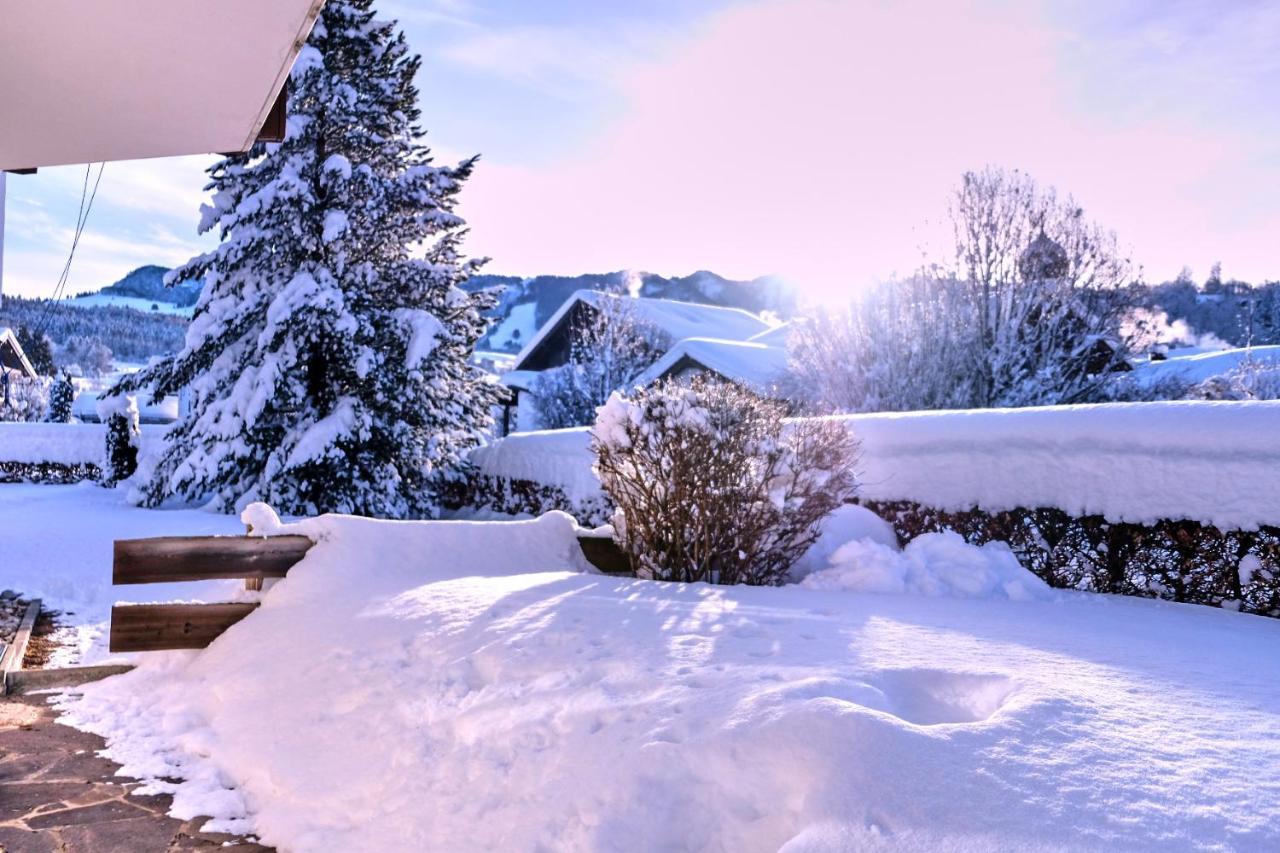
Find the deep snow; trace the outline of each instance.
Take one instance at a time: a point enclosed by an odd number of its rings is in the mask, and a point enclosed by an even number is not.
[[[1206,608],[1059,591],[1030,601],[936,598],[800,588],[721,588],[613,578],[583,573],[569,520],[553,514],[531,522],[383,522],[328,516],[298,527],[321,541],[254,613],[201,653],[158,653],[132,674],[97,683],[62,704],[70,721],[109,737],[109,754],[141,777],[182,776],[174,806],[184,814],[209,813],[286,850],[668,849],[672,850],[1055,849],[1273,849],[1280,844],[1280,622]]]

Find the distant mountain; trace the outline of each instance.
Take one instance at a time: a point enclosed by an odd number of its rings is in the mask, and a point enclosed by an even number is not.
[[[157,265],[149,265],[135,269],[120,280],[102,289],[95,294],[82,294],[82,296],[92,295],[126,297],[167,304],[178,307],[187,307],[194,306],[199,297],[201,286],[199,282],[193,281],[180,282],[173,287],[165,287],[163,279],[170,269]]]
[[[787,319],[797,310],[793,292],[779,280],[768,276],[746,281],[732,280],[705,270],[683,277],[668,278],[645,272],[619,271],[575,276],[538,276],[530,278],[484,274],[473,277],[464,287],[472,291],[495,287],[504,289],[498,307],[491,313],[496,323],[480,343],[478,349],[516,353],[576,290],[585,289],[638,294],[642,296],[741,308],[755,313],[770,312]],[[110,307],[189,316],[200,294],[200,283],[193,281],[182,282],[171,288],[164,286],[165,266],[150,265],[136,269],[117,282],[93,293],[83,293],[67,303],[80,308]]]
[[[727,279],[709,271],[700,271],[684,277],[668,278],[651,273],[620,271],[600,274],[587,274],[574,277],[542,276],[527,278],[481,274],[472,278],[465,286],[472,291],[501,285],[504,289],[500,303],[493,314],[498,321],[479,345],[478,349],[512,353],[518,352],[533,335],[575,291],[582,289],[628,293],[649,297],[741,308],[756,313],[771,312],[785,318],[795,313],[796,305],[794,293],[778,279],[766,277],[745,281]]]

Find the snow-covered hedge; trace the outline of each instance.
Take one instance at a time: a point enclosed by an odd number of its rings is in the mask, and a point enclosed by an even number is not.
[[[0,423],[0,481],[15,480],[42,482],[70,482],[99,478],[106,445],[106,428],[104,424],[70,423]],[[142,426],[140,456],[144,457],[158,448],[167,426]]]
[[[862,443],[860,502],[891,522],[902,542],[953,529],[971,543],[1008,542],[1021,564],[1055,587],[1164,598],[1280,617],[1280,402],[1174,402],[1020,409],[863,415],[842,417]],[[592,472],[587,429],[515,435],[474,453],[473,504],[505,512],[537,513],[553,507],[584,515],[594,525],[607,515],[607,503]]]
[[[859,415],[842,417],[862,443],[860,498],[869,501],[909,501],[942,510],[1052,508],[1074,516],[1100,515],[1110,522],[1152,523],[1164,519],[1196,521],[1226,530],[1280,524],[1280,402],[1165,402],[1012,409]],[[569,430],[517,434],[476,451],[470,456],[479,476],[496,480],[527,481],[562,491],[569,509],[602,496],[593,472],[587,428]]]

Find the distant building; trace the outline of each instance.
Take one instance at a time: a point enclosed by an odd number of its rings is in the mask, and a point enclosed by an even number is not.
[[[12,329],[5,327],[0,327],[0,366],[6,373],[11,372],[26,378],[36,378],[38,375],[28,359]]]
[[[661,379],[691,377],[697,375],[712,375],[741,385],[762,396],[775,396],[779,381],[787,369],[787,352],[785,344],[785,335],[781,335],[782,345],[770,342],[766,335],[772,335],[772,331],[746,341],[737,341],[702,337],[690,338],[680,341],[648,369],[637,378],[637,384],[645,385]],[[788,330],[784,325],[779,331]]]
[[[573,330],[609,300],[625,301],[627,312],[659,334],[665,348],[664,355],[636,381],[640,384],[665,376],[696,370],[709,371],[756,389],[770,368],[779,364],[779,353],[785,354],[785,343],[779,348],[775,342],[754,340],[775,332],[775,327],[756,315],[742,309],[582,290],[575,292],[537,332],[516,358],[512,368],[500,377],[512,395],[502,414],[502,434],[539,428],[534,388],[540,373],[567,364],[573,345]]]

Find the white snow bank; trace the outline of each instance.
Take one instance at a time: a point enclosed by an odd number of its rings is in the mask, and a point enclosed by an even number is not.
[[[97,465],[101,463],[105,447],[106,428],[104,424],[28,423],[0,423],[0,462],[34,463],[53,463],[67,465],[90,464]],[[143,425],[141,429],[141,454],[146,456],[159,450],[168,427]]]
[[[558,487],[575,503],[603,497],[599,481],[592,470],[594,458],[589,449],[590,431],[587,427],[516,433],[474,450],[469,457],[480,475],[513,480],[527,480],[546,486]]]
[[[1149,523],[1162,518],[1195,520],[1233,530],[1280,524],[1280,401],[1220,402],[1180,401],[1168,402],[957,411],[872,414],[842,417],[862,442],[860,498],[878,501],[908,500],[945,510],[1055,507],[1075,516],[1098,514],[1113,522]],[[475,452],[472,457],[482,474],[557,485],[579,496],[599,496],[599,484],[592,474],[588,429],[516,434]]]
[[[1280,346],[1272,345],[1247,348],[1235,348],[1213,351],[1203,351],[1191,350],[1188,354],[1172,353],[1164,360],[1142,362],[1134,366],[1131,376],[1133,380],[1148,385],[1153,385],[1161,381],[1176,379],[1191,383],[1200,383],[1212,378],[1225,375],[1249,362],[1255,362],[1261,366],[1280,362]]]
[[[895,550],[899,547],[896,533],[888,522],[864,507],[853,505],[842,505],[823,520],[818,539],[793,566],[790,573],[792,580],[799,580],[812,573],[829,568],[832,555],[844,545],[855,540],[867,540]]]
[[[1280,402],[1179,402],[1167,402],[851,416],[846,420],[863,441],[861,498],[872,500],[911,500],[940,509],[955,510],[976,507],[995,511],[1026,507],[1055,507],[1075,516],[1098,514],[1113,522],[1150,523],[1160,519],[1192,519],[1227,529],[1247,529],[1280,522]]]
[[[978,547],[970,544],[952,530],[922,535],[913,540],[902,550],[865,539],[854,539],[841,546],[830,558],[831,567],[808,575],[801,583],[807,588],[818,590],[844,590],[873,593],[905,593],[932,597],[991,598],[1024,601],[1053,598],[1054,593],[1043,580],[1021,566],[1006,544],[994,542]]]
[[[104,735],[125,773],[153,780],[143,790],[173,790],[178,815],[211,814],[226,828],[255,829],[266,843],[288,851],[481,850],[658,850],[1021,849],[1276,848],[1280,843],[1280,622],[1211,609],[1070,593],[1052,601],[1003,601],[836,594],[826,590],[665,584],[579,573],[571,521],[553,515],[529,523],[382,522],[330,516],[295,527],[322,540],[254,612],[200,653],[157,655],[133,673],[83,687],[83,698],[64,700],[67,721]],[[177,786],[156,779],[175,775],[191,780]]]

